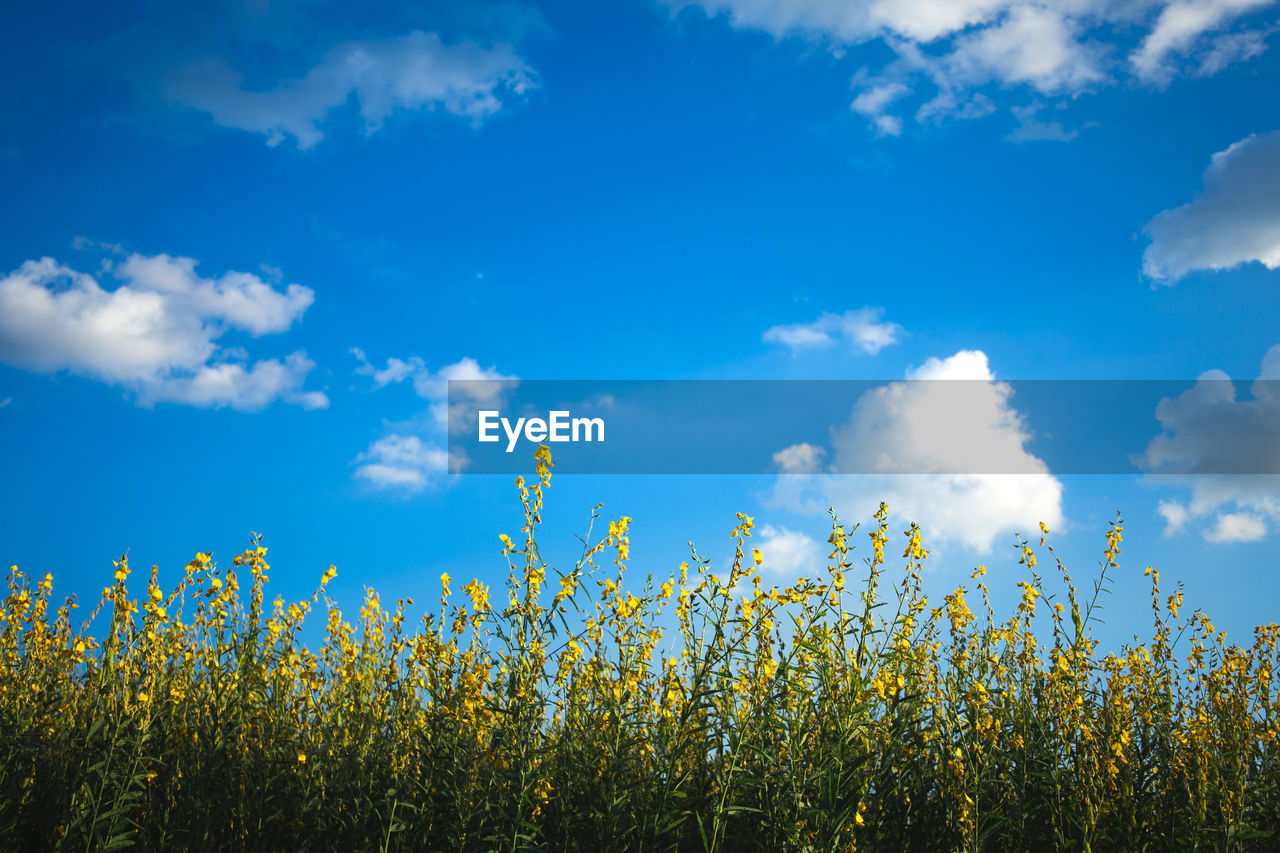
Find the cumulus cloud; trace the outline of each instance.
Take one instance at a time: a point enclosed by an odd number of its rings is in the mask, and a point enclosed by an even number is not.
[[[375,442],[356,458],[355,478],[376,489],[413,494],[421,491],[449,470],[450,456],[444,448],[450,433],[475,428],[474,420],[463,422],[462,413],[474,411],[474,403],[499,404],[506,393],[518,383],[518,377],[502,374],[494,366],[484,367],[474,358],[466,357],[432,371],[424,360],[416,355],[405,358],[389,357],[381,369],[372,363],[361,348],[353,347],[350,351],[357,361],[356,374],[370,377],[375,389],[409,380],[417,395],[428,402],[427,409],[390,427],[397,431]],[[448,382],[461,379],[464,384],[454,388],[454,406],[450,406]],[[466,458],[458,454],[454,459],[456,471],[467,464]]]
[[[215,279],[198,276],[194,259],[166,255],[146,256],[131,253],[123,262],[106,267],[119,286],[106,289],[95,276],[80,273],[49,258],[27,262],[0,280],[0,361],[39,373],[69,372],[127,388],[145,405],[163,400],[205,407],[257,410],[279,399],[309,408],[325,408],[329,403],[324,393],[301,388],[314,364],[299,350],[281,360],[269,359],[247,364],[244,349],[219,347],[219,340],[231,329],[256,337],[288,331],[313,302],[314,291],[294,283],[279,291],[251,273],[229,272]]]
[[[1036,4],[1011,4],[1003,16],[957,38],[952,52],[943,59],[940,67],[947,80],[961,86],[975,86],[995,81],[1004,84],[1024,84],[1043,94],[1078,93],[1102,81],[1105,75],[1098,65],[1098,46],[1081,41],[1082,22],[1060,11]]]
[[[358,465],[353,476],[377,490],[392,490],[407,494],[414,494],[424,490],[432,476],[444,473],[448,468],[448,453],[439,447],[424,442],[419,436],[391,434],[373,443],[355,459]]]
[[[825,449],[808,443],[800,443],[786,448],[773,454],[772,459],[781,473],[790,475],[819,473],[822,459],[825,455]]]
[[[1156,485],[1191,490],[1188,501],[1162,501],[1157,511],[1165,519],[1167,536],[1181,533],[1194,521],[1201,522],[1202,535],[1211,542],[1252,541],[1266,535],[1268,523],[1280,523],[1280,422],[1280,343],[1265,355],[1258,380],[1250,384],[1251,399],[1239,399],[1234,384],[1222,371],[1205,372],[1193,387],[1176,397],[1162,399],[1155,412],[1162,427],[1138,461]]]
[[[753,539],[755,548],[761,551],[764,557],[763,569],[786,581],[790,581],[802,576],[812,577],[825,568],[825,553],[817,540],[801,532],[766,524],[757,530]]]
[[[897,56],[872,74],[865,69],[854,78],[853,111],[866,116],[880,135],[892,136],[903,132],[903,112],[890,109],[923,89],[935,95],[915,112],[917,121],[977,117],[993,110],[990,100],[974,90],[984,87],[1022,88],[1038,96],[1073,96],[1127,79],[1142,83],[1163,82],[1180,73],[1208,74],[1260,54],[1270,29],[1261,25],[1236,26],[1238,22],[1274,0],[1135,0],[1123,3],[1083,0],[1051,4],[1031,0],[684,0],[664,0],[674,8],[698,7],[711,16],[722,15],[736,28],[764,31],[779,39],[797,37],[828,45],[842,56],[847,47],[879,41]],[[1123,60],[1135,30],[1139,33],[1139,45]]]
[[[217,124],[264,135],[268,145],[275,145],[292,136],[300,149],[310,148],[324,138],[323,125],[330,114],[355,99],[367,135],[376,132],[394,111],[443,111],[478,125],[536,86],[536,74],[508,43],[485,45],[468,40],[448,46],[436,34],[417,31],[396,38],[344,42],[331,49],[319,63],[300,77],[276,81],[272,86],[247,88],[242,77],[222,59],[206,59],[189,63],[169,76],[166,86],[170,98],[209,114]]]
[[[795,350],[830,347],[841,344],[868,354],[876,354],[882,349],[898,342],[903,330],[899,324],[883,321],[884,309],[867,307],[838,314],[824,312],[813,322],[772,326],[763,333],[763,341],[771,343],[778,343]]]
[[[1143,254],[1143,271],[1155,281],[1171,284],[1193,270],[1223,270],[1255,261],[1272,270],[1280,266],[1280,131],[1250,136],[1213,155],[1203,178],[1203,188],[1196,200],[1158,214],[1144,228],[1151,242]]]
[[[1156,513],[1166,521],[1165,536],[1176,535],[1184,530],[1191,516],[1187,507],[1180,502],[1167,500],[1159,502]]]
[[[772,496],[777,505],[814,514],[833,506],[844,517],[860,518],[870,514],[883,499],[898,519],[920,522],[934,539],[959,542],[978,552],[988,552],[999,534],[1036,530],[1040,522],[1055,526],[1062,521],[1062,486],[1042,461],[1024,449],[1030,435],[1012,400],[1012,387],[995,379],[984,352],[963,350],[945,359],[930,358],[923,366],[907,372],[907,381],[890,383],[867,392],[855,404],[847,421],[831,429],[831,462],[818,477],[779,477]]]
[[[1244,513],[1223,513],[1217,517],[1215,525],[1204,533],[1204,538],[1211,543],[1230,543],[1259,541],[1267,534],[1266,524],[1257,516]]]

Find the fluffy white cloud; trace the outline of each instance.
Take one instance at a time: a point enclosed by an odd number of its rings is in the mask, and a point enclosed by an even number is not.
[[[373,443],[368,450],[357,457],[358,466],[354,476],[374,489],[393,490],[408,494],[420,492],[427,486],[432,476],[444,473],[448,468],[448,453],[437,446],[425,443],[419,436],[391,434]]]
[[[1001,18],[957,38],[952,52],[944,58],[939,71],[945,77],[941,82],[962,87],[980,85],[994,81],[1004,84],[1025,84],[1039,92],[1047,94],[1080,92],[1104,80],[1105,74],[1098,66],[1098,47],[1080,41],[1081,22],[1058,10],[1032,4],[1013,4]]]
[[[536,75],[510,44],[483,45],[469,41],[446,46],[436,34],[417,31],[396,38],[345,42],[335,47],[302,77],[279,81],[269,88],[246,88],[241,76],[220,59],[203,60],[186,65],[169,78],[167,86],[171,98],[210,114],[217,124],[265,135],[272,147],[292,135],[300,149],[311,147],[325,136],[321,126],[330,113],[355,97],[368,134],[377,131],[393,111],[441,110],[478,124],[503,108],[504,99],[521,96],[536,85]]]
[[[173,401],[204,407],[230,407],[245,410],[261,409],[278,398],[314,409],[329,404],[323,392],[301,390],[313,363],[299,350],[281,362],[270,358],[246,366],[244,350],[219,348],[218,341],[229,329],[241,330],[252,336],[284,332],[303,315],[314,299],[313,290],[293,283],[280,291],[250,273],[230,272],[216,279],[201,278],[195,271],[196,262],[188,257],[130,255],[109,271],[121,283],[113,289],[104,288],[95,277],[74,270],[48,258],[28,262],[0,280],[0,361],[36,372],[49,373],[63,370],[124,387],[135,393],[140,402]]]
[[[960,542],[978,552],[989,552],[996,537],[1005,533],[1036,530],[1040,521],[1053,526],[1062,521],[1062,483],[1052,476],[1044,462],[1024,449],[1030,436],[1012,402],[1012,387],[995,379],[984,352],[961,351],[946,359],[932,358],[906,376],[909,381],[891,383],[865,393],[854,406],[848,421],[832,428],[832,459],[826,474],[809,477],[780,477],[772,495],[778,505],[815,514],[833,505],[843,517],[864,518],[885,500],[896,518],[920,522],[933,539]]]
[[[1185,205],[1159,213],[1144,228],[1152,242],[1143,253],[1143,271],[1155,281],[1172,283],[1193,270],[1222,270],[1255,261],[1272,270],[1280,266],[1280,131],[1251,136],[1214,155],[1204,176],[1201,195]]]
[[[813,474],[819,472],[822,458],[825,454],[825,449],[808,443],[800,443],[786,448],[773,454],[772,459],[781,473],[790,475],[801,474]]]
[[[763,335],[763,341],[785,345],[794,350],[829,347],[840,343],[869,354],[875,354],[885,347],[897,343],[903,331],[902,327],[895,323],[883,321],[884,309],[867,307],[848,311],[843,314],[822,313],[818,319],[810,323],[779,325],[768,328]]]
[[[1259,541],[1267,534],[1266,524],[1258,516],[1242,513],[1223,513],[1218,516],[1214,527],[1205,532],[1204,537],[1207,541],[1214,543],[1230,543]]]
[[[673,8],[699,7],[708,15],[724,15],[734,27],[764,31],[777,38],[800,37],[826,44],[837,50],[879,40],[898,56],[873,75],[864,71],[854,77],[853,111],[867,116],[880,135],[897,135],[903,129],[903,118],[889,109],[893,103],[907,100],[923,80],[933,87],[936,95],[916,111],[917,121],[977,117],[993,110],[989,99],[973,90],[984,86],[1023,87],[1037,94],[1072,96],[1127,78],[1142,82],[1167,80],[1177,73],[1207,74],[1260,54],[1270,29],[1263,25],[1231,30],[1238,20],[1275,0],[1137,0],[1115,3],[1104,0],[1066,0],[1052,4],[1034,0],[699,0],[663,0]],[[1137,30],[1141,40],[1126,62],[1120,60]]]
[[[282,361],[274,359],[260,360],[250,366],[230,361],[203,365],[191,375],[172,377],[154,387],[149,393],[154,400],[184,403],[204,408],[230,407],[245,410],[260,410],[279,398],[310,410],[328,408],[329,402],[324,392],[300,390],[307,376],[315,364],[300,351],[291,354]]]
[[[761,551],[764,558],[763,568],[787,583],[801,576],[812,577],[825,569],[825,553],[818,542],[806,534],[786,528],[765,524],[755,532],[753,547]]]
[[[1166,524],[1165,531],[1166,536],[1176,535],[1184,530],[1191,517],[1189,510],[1185,505],[1176,501],[1165,501],[1158,503],[1157,514],[1163,518]]]
[[[1280,460],[1280,346],[1275,344],[1264,357],[1259,379],[1251,384],[1252,399],[1238,399],[1232,382],[1220,371],[1207,371],[1194,386],[1177,397],[1162,399],[1155,412],[1163,431],[1152,440],[1139,461],[1155,484],[1190,489],[1189,501],[1162,501],[1157,511],[1166,521],[1166,535],[1173,535],[1186,529],[1192,521],[1214,520],[1212,526],[1202,531],[1205,538],[1214,542],[1254,541],[1267,533],[1267,522],[1280,523]]]

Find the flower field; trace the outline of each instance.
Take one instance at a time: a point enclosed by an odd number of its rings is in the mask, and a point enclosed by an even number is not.
[[[769,558],[751,547],[752,519],[738,515],[734,565],[719,575],[698,556],[669,575],[632,577],[626,516],[586,541],[580,561],[560,570],[543,563],[536,538],[552,461],[543,447],[533,483],[518,482],[526,526],[500,543],[511,568],[506,590],[444,578],[420,625],[406,625],[406,601],[387,608],[370,589],[357,617],[347,617],[324,592],[332,567],[309,601],[269,601],[266,548],[254,547],[224,565],[198,553],[177,588],[165,591],[121,561],[91,614],[52,600],[52,581],[11,570],[0,625],[0,846],[10,849],[513,850],[1273,850],[1280,844],[1280,693],[1277,624],[1257,628],[1250,646],[1234,646],[1150,569],[1152,635],[1145,643],[1105,653],[1089,635],[1110,576],[1122,570],[1120,521],[1108,530],[1100,569],[1079,590],[1044,535],[1022,542],[1021,597],[1014,612],[997,615],[989,604],[983,569],[942,601],[926,600],[921,574],[929,556],[918,527],[892,536],[883,506],[868,534],[832,522],[830,565],[822,577],[769,588],[759,573]],[[323,641],[308,649],[300,637],[305,619],[324,621]]]

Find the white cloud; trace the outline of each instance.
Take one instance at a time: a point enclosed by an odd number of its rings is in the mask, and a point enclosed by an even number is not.
[[[1202,54],[1197,72],[1201,76],[1211,76],[1231,65],[1248,61],[1262,54],[1266,49],[1266,39],[1274,30],[1274,26],[1265,30],[1250,31],[1224,34],[1213,39],[1209,48]]]
[[[460,381],[468,384],[455,387],[455,394],[462,398],[459,402],[495,402],[518,382],[518,377],[501,374],[494,366],[486,368],[473,358],[465,357],[434,372],[430,370],[424,360],[417,356],[402,359],[393,357],[387,359],[385,368],[379,369],[368,360],[362,349],[353,346],[349,351],[360,362],[355,373],[372,377],[376,389],[410,379],[417,395],[431,402],[430,412],[432,418],[441,428],[449,424],[450,415],[468,407],[455,405],[453,412],[449,410],[448,381]]]
[[[230,272],[211,280],[195,273],[196,261],[186,257],[131,255],[109,270],[120,286],[107,290],[92,276],[78,272],[47,258],[27,262],[0,281],[0,361],[43,374],[62,370],[128,388],[144,404],[171,400],[203,407],[230,407],[245,410],[261,409],[278,398],[310,408],[327,407],[327,398],[319,391],[305,392],[301,388],[313,364],[301,350],[280,361],[271,359],[244,366],[244,350],[219,348],[218,341],[228,330],[240,330],[254,337],[287,331],[313,303],[314,291],[293,283],[281,292],[250,273]]]
[[[414,375],[414,387],[419,396],[432,401],[443,401],[447,398],[449,380],[478,383],[464,387],[465,394],[473,400],[482,402],[495,399],[510,388],[516,377],[502,374],[493,366],[484,369],[474,358],[465,357],[456,362],[445,366],[434,373],[424,371]]]
[[[1252,135],[1213,155],[1203,178],[1203,190],[1194,201],[1160,213],[1146,225],[1145,231],[1152,241],[1143,254],[1143,271],[1155,281],[1172,283],[1193,270],[1225,270],[1254,260],[1273,270],[1280,266],[1280,130],[1264,135]]]
[[[476,402],[499,404],[503,396],[519,382],[517,377],[502,374],[493,366],[486,368],[473,358],[466,357],[432,372],[421,357],[387,358],[385,367],[380,369],[370,362],[362,348],[354,347],[349,351],[359,362],[355,374],[372,377],[375,389],[409,380],[418,396],[429,402],[426,410],[400,423],[389,425],[397,431],[375,442],[355,460],[359,464],[354,476],[378,489],[413,494],[421,491],[449,469],[449,454],[440,447],[447,443],[449,433],[474,428],[474,420],[463,422],[462,414],[472,412]],[[475,381],[454,388],[454,407],[450,407],[448,384],[450,380]],[[455,471],[467,464],[467,458],[458,452],[455,456]]]
[[[203,365],[190,376],[172,377],[156,386],[148,395],[154,400],[184,403],[203,408],[230,407],[245,410],[263,409],[278,398],[308,409],[325,409],[330,404],[327,395],[318,391],[302,391],[301,387],[314,363],[301,351],[290,354],[283,362],[275,359],[261,360],[250,366],[232,362]]]
[[[1006,138],[1013,142],[1053,141],[1066,142],[1074,140],[1078,135],[1078,130],[1066,131],[1060,121],[1037,118],[1044,106],[1037,103],[1029,105],[1012,107],[1012,112],[1019,123]]]
[[[822,458],[826,453],[825,449],[808,443],[800,443],[786,448],[773,454],[772,460],[782,473],[791,475],[802,474],[813,474],[819,472]]]
[[[1166,534],[1173,535],[1186,529],[1192,520],[1216,519],[1215,525],[1202,534],[1212,542],[1251,541],[1266,534],[1266,521],[1280,522],[1280,446],[1280,343],[1265,355],[1259,377],[1250,387],[1252,399],[1238,399],[1232,382],[1220,371],[1207,371],[1189,391],[1160,401],[1155,412],[1163,431],[1152,439],[1139,461],[1157,486],[1191,489],[1188,502],[1162,501],[1158,510],[1167,522]]]
[[[708,14],[726,14],[735,27],[763,30],[779,38],[795,35],[814,37],[838,44],[857,44],[889,33],[925,43],[989,20],[1007,6],[1007,0],[872,0],[734,0],[694,0],[694,2],[671,2],[678,8],[694,5],[702,7]]]
[[[1157,512],[1166,522],[1164,536],[1172,536],[1182,532],[1191,518],[1191,514],[1185,504],[1175,501],[1162,501],[1158,504]]]
[[[787,581],[803,576],[812,577],[825,568],[825,553],[818,542],[806,534],[786,528],[765,524],[754,534],[755,546],[764,556],[763,569]]]
[[[994,379],[984,352],[961,351],[946,359],[932,358],[906,375],[909,381],[891,383],[865,393],[854,406],[848,421],[832,428],[832,460],[825,475],[804,478],[780,477],[772,495],[778,505],[815,514],[833,505],[842,516],[856,518],[869,516],[883,499],[897,519],[920,522],[933,539],[959,542],[978,552],[989,552],[997,535],[1038,529],[1040,521],[1055,527],[1062,522],[1062,483],[1052,476],[1044,462],[1024,449],[1030,436],[1012,402],[1012,387]]]
[[[1184,55],[1208,33],[1212,33],[1224,24],[1246,13],[1271,5],[1274,0],[1174,0],[1163,7],[1151,31],[1130,59],[1139,77],[1164,83],[1178,71],[1172,60],[1179,55]],[[1240,46],[1218,41],[1212,50],[1234,50],[1240,56]],[[1260,46],[1253,55],[1261,52]]]
[[[364,375],[372,377],[376,388],[380,388],[388,384],[396,384],[426,369],[425,363],[420,357],[414,356],[404,360],[393,357],[387,359],[386,367],[380,370],[370,363],[362,349],[353,346],[349,351],[360,363],[355,372],[359,375]]]
[[[899,117],[887,114],[886,110],[892,102],[910,93],[910,88],[900,81],[871,84],[861,90],[851,104],[851,110],[871,119],[879,134],[885,136],[898,136],[902,130],[902,122]]]
[[[361,464],[356,468],[354,476],[374,489],[398,491],[409,494],[420,492],[426,487],[433,476],[444,473],[448,468],[448,456],[446,451],[436,446],[425,443],[416,435],[391,434],[373,443],[366,452],[360,454],[356,461]]]
[[[173,99],[210,114],[217,124],[265,135],[272,147],[292,135],[299,148],[309,148],[325,137],[322,126],[329,114],[355,98],[368,135],[378,130],[394,111],[440,110],[479,124],[502,109],[505,102],[536,87],[536,75],[510,44],[500,43],[488,46],[469,41],[446,46],[436,34],[417,31],[395,38],[346,42],[335,47],[302,77],[279,81],[270,88],[246,88],[240,75],[219,58],[190,63],[168,79],[168,92]]]
[[[1065,0],[1055,3],[1027,0],[663,0],[674,8],[698,7],[710,16],[724,15],[735,28],[765,31],[778,39],[805,38],[828,46],[840,57],[850,46],[879,41],[897,56],[872,74],[866,68],[854,77],[853,111],[865,115],[880,135],[895,136],[903,130],[903,117],[891,111],[891,105],[905,101],[925,84],[935,95],[916,112],[917,121],[978,117],[992,111],[991,99],[974,91],[983,87],[1022,88],[1040,96],[1073,96],[1121,81],[1163,81],[1182,73],[1208,74],[1261,53],[1269,27],[1248,26],[1232,31],[1236,21],[1274,0],[1132,0],[1116,3],[1105,0]],[[1140,46],[1123,62],[1135,31],[1140,35]]]
[[[994,81],[1007,85],[1026,84],[1038,92],[1048,94],[1081,92],[1102,81],[1106,75],[1098,66],[1097,47],[1080,41],[1081,23],[1062,11],[1032,4],[1013,4],[1000,20],[956,38],[953,52],[943,60],[943,71],[947,81],[964,86],[975,86]]]
[[[903,331],[902,327],[895,323],[883,321],[884,309],[867,307],[838,314],[825,312],[816,320],[810,323],[779,325],[771,327],[764,332],[763,338],[765,342],[782,344],[794,350],[827,347],[842,343],[868,354],[875,354],[885,347],[897,343]]]
[[[1211,543],[1232,543],[1257,541],[1265,537],[1267,530],[1265,523],[1257,516],[1241,513],[1225,513],[1218,516],[1214,527],[1204,532],[1204,538]]]

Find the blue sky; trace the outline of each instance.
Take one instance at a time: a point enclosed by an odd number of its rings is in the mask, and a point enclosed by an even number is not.
[[[925,375],[984,379],[1189,379],[1217,369],[1242,383],[1280,370],[1280,113],[1275,3],[1231,0],[912,3],[746,0],[507,3],[281,4],[261,0],[239,4],[40,4],[9,11],[4,36],[0,180],[9,211],[0,234],[0,559],[55,576],[58,590],[93,597],[119,553],[173,575],[199,549],[229,560],[253,529],[266,534],[282,594],[305,595],[332,562],[339,598],[354,604],[362,585],[431,599],[440,572],[501,582],[496,535],[520,526],[509,477],[449,476],[438,469],[443,436],[432,411],[449,376],[542,379],[902,378]],[[954,587],[976,561],[1020,579],[1011,543],[1033,510],[1048,513],[1076,578],[1092,574],[1113,512],[1124,509],[1127,550],[1112,609],[1115,637],[1143,629],[1141,568],[1153,563],[1239,640],[1274,615],[1280,487],[1262,479],[1153,485],[1134,476],[1048,476],[1049,487],[926,490],[917,483],[835,477],[804,501],[768,474],[735,477],[559,477],[546,521],[553,555],[568,555],[593,505],[633,517],[636,569],[665,575],[687,554],[687,540],[723,560],[736,510],[756,515],[780,575],[815,559],[807,539],[825,540],[823,500],[851,521],[869,519],[878,489],[893,495],[898,530],[916,515],[937,547],[933,583]],[[1187,399],[1182,420],[1150,426],[1189,453],[1231,444],[1231,425],[1252,417],[1280,429],[1275,404]]]

